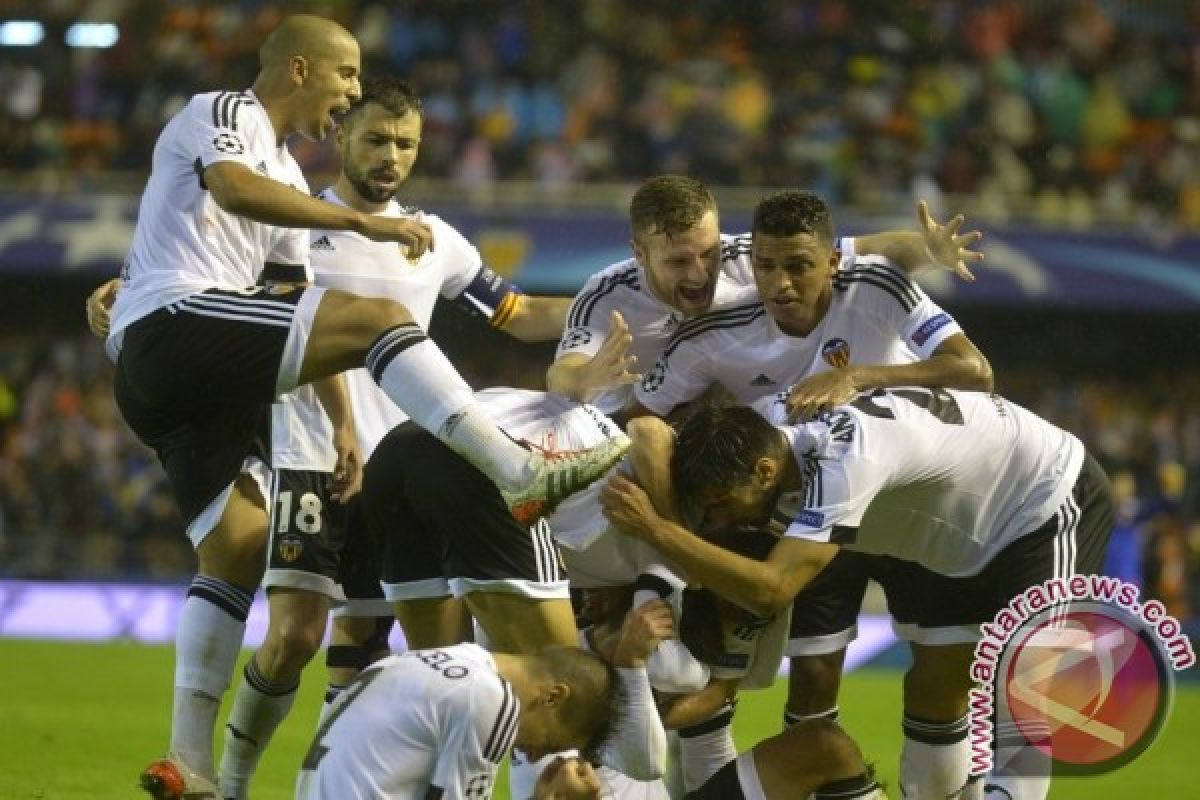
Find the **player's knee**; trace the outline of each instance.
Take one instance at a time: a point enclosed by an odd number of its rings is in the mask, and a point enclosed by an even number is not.
[[[412,315],[406,306],[394,301],[382,298],[357,298],[353,303],[351,318],[371,331],[377,333],[401,325],[410,324],[414,322]]]
[[[269,636],[273,640],[276,657],[281,664],[297,668],[301,668],[311,660],[321,646],[324,632],[324,617],[313,619],[300,615],[290,615],[272,624]]]
[[[795,713],[809,714],[824,711],[836,705],[842,670],[842,653],[824,655],[795,657],[790,660],[789,671],[790,675],[789,686],[788,708]]]
[[[804,721],[790,732],[802,741],[808,770],[817,770],[823,783],[861,775],[866,769],[861,752],[854,741],[836,721],[819,718]]]

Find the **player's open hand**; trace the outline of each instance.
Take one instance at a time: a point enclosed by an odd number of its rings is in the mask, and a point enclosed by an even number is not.
[[[588,363],[582,367],[582,383],[585,387],[589,397],[605,390],[631,384],[641,379],[641,375],[632,371],[636,367],[637,357],[628,353],[633,340],[627,324],[619,312],[613,311],[610,318],[610,329],[600,348]]]
[[[647,493],[635,482],[619,474],[614,474],[601,491],[599,501],[605,517],[618,531],[640,538],[647,538],[661,518]]]
[[[363,464],[362,459],[354,429],[350,428],[334,432],[333,443],[337,456],[333,474],[333,491],[330,497],[339,503],[346,504],[361,491]]]
[[[788,419],[792,422],[799,422],[811,419],[820,411],[848,402],[853,399],[859,390],[854,382],[852,368],[838,368],[806,377],[789,388],[786,404]]]
[[[977,263],[985,258],[983,253],[972,248],[983,238],[983,232],[976,230],[960,234],[959,231],[966,218],[961,214],[957,214],[943,226],[933,218],[926,202],[923,200],[918,203],[917,211],[927,251],[932,261],[946,269],[952,270],[961,278],[968,281],[974,281],[975,277],[970,268],[970,264]]]
[[[115,301],[120,284],[120,278],[113,278],[97,287],[89,296],[85,304],[88,326],[92,333],[99,338],[107,337],[110,325],[110,314],[112,306]]]
[[[635,667],[644,666],[646,660],[663,639],[677,638],[677,632],[672,608],[665,600],[657,599],[629,611],[626,616],[613,655],[614,666],[625,667]]]
[[[420,221],[403,217],[388,217],[377,215],[365,214],[360,232],[369,239],[386,242],[390,241],[397,242],[405,248],[407,257],[412,260],[418,259],[426,253],[434,249],[432,230],[428,225]]]

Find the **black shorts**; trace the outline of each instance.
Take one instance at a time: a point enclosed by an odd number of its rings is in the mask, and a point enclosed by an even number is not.
[[[336,581],[347,540],[347,507],[331,499],[334,477],[328,472],[281,469],[274,472],[274,484],[268,524],[269,544],[267,569],[263,584],[267,587],[286,587],[318,592],[338,601],[344,599]]]
[[[799,592],[793,602],[790,632],[786,656],[808,656],[823,655],[844,650],[857,634],[857,622],[870,574],[877,556],[842,549],[810,583]]]
[[[1088,455],[1065,507],[1033,531],[1006,545],[978,575],[956,578],[935,573],[915,563],[889,559],[888,573],[879,578],[887,589],[889,606],[898,633],[908,640],[925,645],[971,644],[979,640],[981,624],[992,620],[998,612],[1030,587],[1054,578],[1067,578],[1074,574],[1097,574],[1101,570],[1114,522],[1113,503],[1108,479],[1101,466]]]
[[[379,444],[364,469],[363,502],[368,525],[383,544],[383,579],[388,600],[459,596],[475,589],[519,594],[536,598],[567,598],[569,594],[565,572],[545,519],[527,529],[514,520],[494,483],[429,433],[410,421],[392,430]]]
[[[208,290],[154,312],[126,328],[113,383],[118,408],[132,430],[160,459],[186,524],[190,524],[237,476],[247,456],[256,455],[269,464],[269,413],[297,306],[305,290],[297,288],[279,292],[263,288],[241,291]]]
[[[381,584],[382,570],[382,544],[367,524],[360,492],[346,506],[346,542],[340,562],[337,578],[347,602],[333,611],[336,616],[370,617],[379,616],[392,617],[392,610],[384,595]]]

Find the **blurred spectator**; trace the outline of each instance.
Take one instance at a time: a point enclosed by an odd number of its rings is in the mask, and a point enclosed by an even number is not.
[[[912,186],[934,181],[944,193],[966,196],[955,203],[1001,218],[1022,216],[1081,227],[1108,218],[1200,229],[1200,15],[1186,2],[1124,4],[1087,0],[1041,3],[1006,0],[847,4],[825,0],[766,0],[751,5],[698,0],[683,13],[669,0],[582,0],[578,3],[420,0],[398,5],[354,0],[317,0],[305,3],[242,2],[215,7],[193,0],[164,4],[140,0],[64,0],[45,7],[28,2],[8,3],[6,17],[40,20],[47,35],[38,47],[0,47],[0,166],[64,189],[91,185],[105,169],[145,171],[158,128],[192,92],[249,85],[262,37],[287,10],[305,9],[337,18],[357,33],[368,71],[392,70],[412,78],[428,99],[420,174],[448,178],[484,191],[496,180],[533,180],[558,191],[578,181],[630,181],[661,171],[687,171],[718,185],[810,185],[841,206],[901,203]],[[108,50],[70,50],[62,42],[67,24],[99,14],[120,25],[120,40]],[[304,144],[296,152],[307,170],[328,171],[330,147]]]

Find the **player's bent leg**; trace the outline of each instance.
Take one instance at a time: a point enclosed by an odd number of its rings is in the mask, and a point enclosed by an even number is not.
[[[318,725],[323,720],[325,713],[336,698],[357,676],[364,668],[391,653],[388,637],[395,622],[394,617],[356,616],[341,616],[335,613],[332,620],[329,645],[326,649],[326,664],[328,676],[328,684]]]
[[[836,720],[838,716],[838,697],[846,649],[840,649],[835,652],[818,655],[794,656],[789,660],[789,688],[784,720],[786,728],[814,719]]]
[[[969,778],[969,754],[967,704],[971,684],[969,672],[975,646],[968,644],[959,644],[934,646],[912,642],[913,664],[904,677],[904,742],[901,755],[900,780],[902,792],[909,797],[955,797],[966,785]]]
[[[464,598],[468,607],[487,635],[493,649],[499,652],[533,654],[551,646],[577,646],[578,632],[575,624],[574,613],[569,598],[537,598],[502,592],[481,590],[469,592]]]
[[[599,479],[625,454],[630,440],[622,433],[587,450],[551,453],[528,449],[506,436],[488,412],[476,402],[471,388],[403,306],[387,300],[363,298],[334,290],[325,290],[315,311],[295,316],[288,347],[304,352],[297,378],[302,384],[352,367],[365,366],[386,394],[417,423],[482,472],[504,492],[508,506],[523,524],[530,524],[571,494]]]
[[[810,797],[823,800],[835,797],[876,800],[887,797],[878,785],[855,743],[836,723],[828,720],[815,719],[807,721],[762,742],[721,769],[701,788],[687,795],[688,800],[790,800]]]
[[[396,618],[403,630],[406,642],[411,649],[425,649],[473,641],[473,624],[467,605],[461,597],[445,596],[443,597],[417,598],[397,601],[393,603]]]
[[[248,661],[227,722],[225,744],[219,772],[219,784],[222,797],[243,800],[248,796],[248,786],[260,759],[274,733],[290,711],[296,697],[302,671],[319,648],[323,638],[330,602],[326,595],[310,591],[283,587],[271,587],[268,591],[269,615],[268,632],[262,645]]]
[[[213,742],[217,715],[223,695],[228,689],[240,650],[254,591],[262,576],[266,533],[266,508],[257,484],[248,475],[240,475],[233,483],[223,508],[211,507],[217,521],[208,532],[198,532],[193,526],[193,534],[201,538],[197,545],[199,567],[181,611],[176,632],[174,691],[169,758],[148,768],[143,775],[143,787],[157,797],[169,797],[167,771],[184,781],[189,789],[214,779]]]

